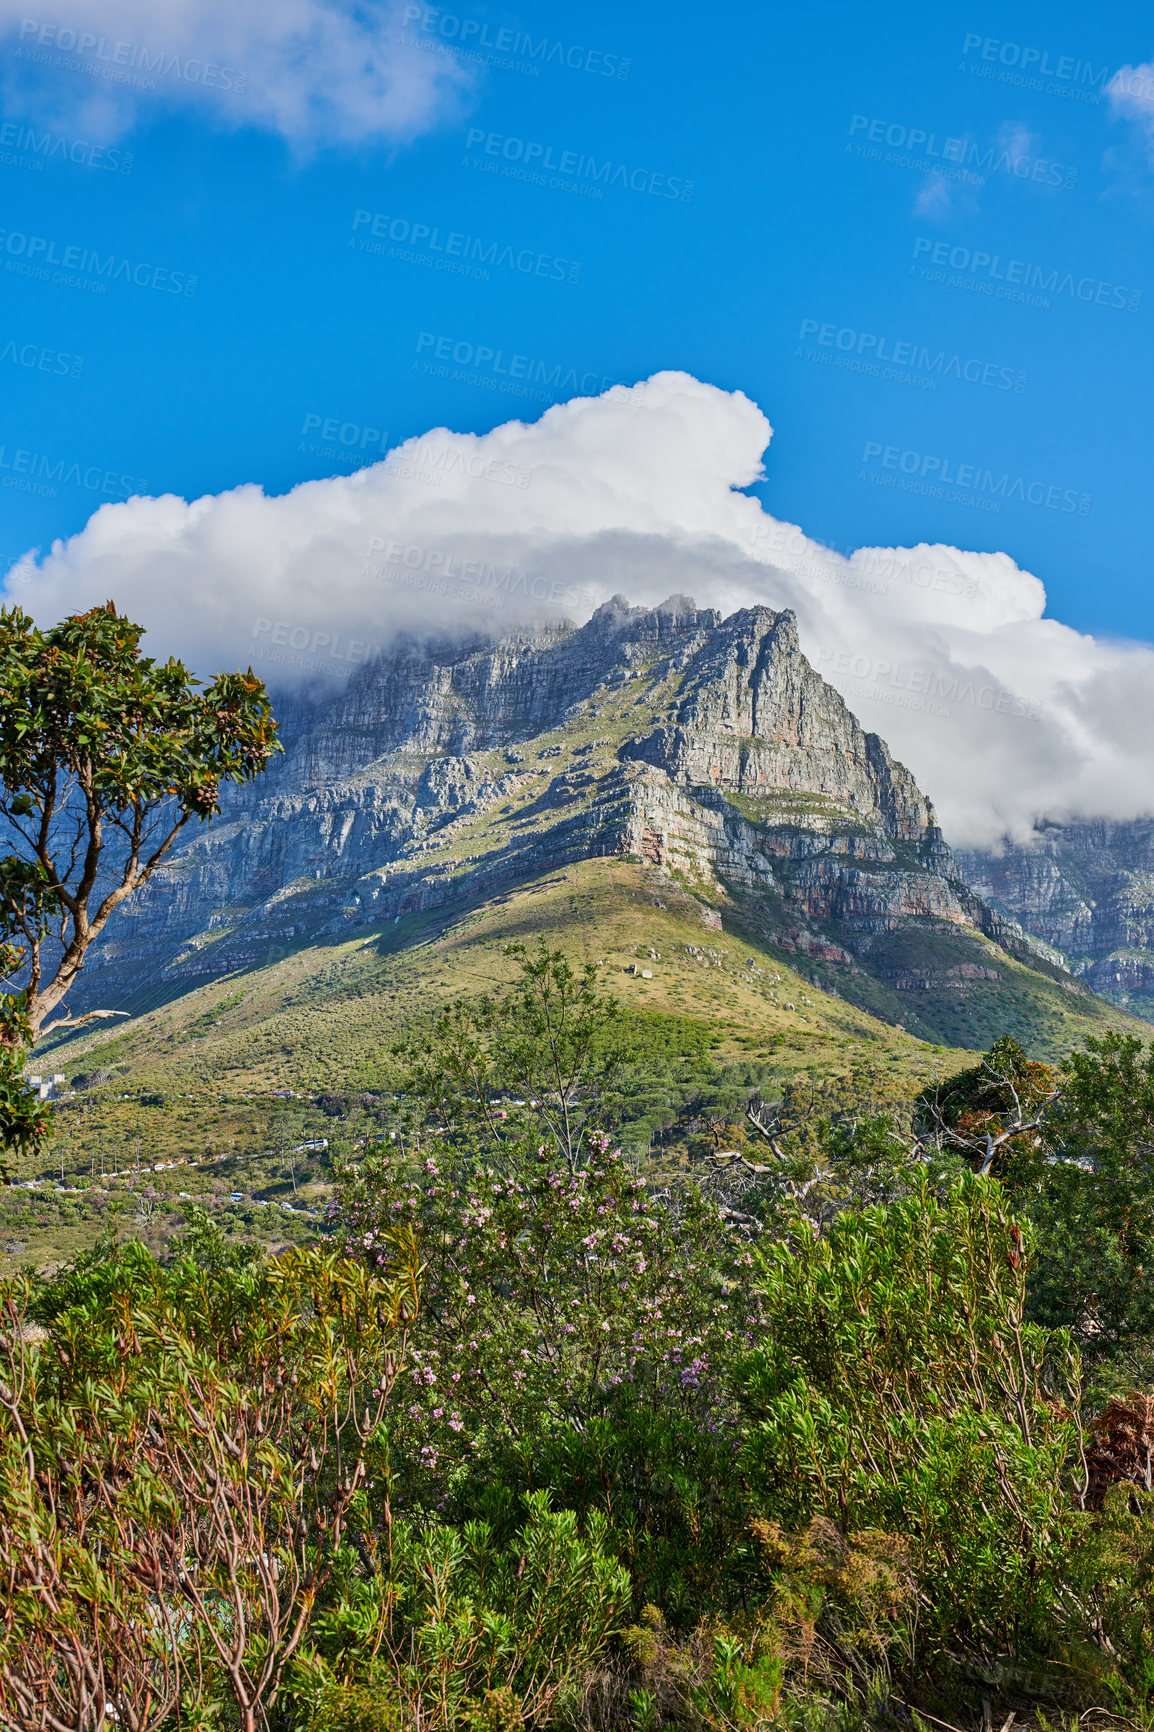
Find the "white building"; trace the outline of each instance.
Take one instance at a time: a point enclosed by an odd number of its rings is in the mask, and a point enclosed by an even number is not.
[[[26,1073],[26,1081],[40,1100],[57,1099],[65,1085],[66,1077],[64,1073],[54,1073],[50,1075],[30,1074]]]

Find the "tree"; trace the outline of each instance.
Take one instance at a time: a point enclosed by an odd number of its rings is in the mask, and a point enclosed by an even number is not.
[[[1031,1059],[1011,1036],[1002,1036],[975,1066],[955,1074],[944,1087],[925,1091],[918,1102],[917,1125],[922,1142],[958,1152],[979,1174],[1006,1177],[1009,1171],[1035,1178],[1042,1162],[1048,1122],[1061,1096],[1061,1086],[1047,1066]]]
[[[1071,1054],[1063,1067],[1063,1099],[1048,1123],[1048,1158],[1030,1182],[1010,1186],[1018,1204],[1036,1225],[1039,1247],[1030,1273],[1030,1313],[1040,1323],[1069,1326],[1086,1358],[1096,1361],[1137,1359],[1130,1372],[1149,1389],[1154,1312],[1154,1044],[1147,1050],[1135,1037],[1109,1033],[1087,1042],[1087,1052]]]
[[[267,691],[252,671],[219,674],[205,687],[173,657],[163,664],[139,653],[143,628],[118,615],[111,601],[43,631],[19,608],[0,610],[0,815],[14,852],[0,862],[0,935],[21,947],[27,973],[22,1009],[34,1040],[70,990],[91,945],[117,907],[147,883],[191,819],[210,820],[219,810],[221,783],[252,781],[279,748]],[[50,1027],[78,1024],[109,1012],[91,1011],[82,1016],[60,1015]],[[9,1023],[6,1045],[17,1038]]]
[[[520,1138],[535,1145],[545,1138],[571,1176],[584,1164],[587,1133],[606,1120],[602,1108],[621,1061],[609,1038],[619,1011],[615,1001],[597,993],[595,965],[587,963],[578,975],[560,951],[550,951],[542,938],[535,956],[527,957],[523,945],[509,945],[506,954],[520,958],[520,980],[501,997],[455,1002],[437,1016],[430,1037],[397,1050],[405,1065],[401,1088],[433,1119],[447,1125],[455,1145],[485,1159],[504,1156]]]
[[[0,1148],[21,1154],[39,1147],[50,1131],[52,1122],[51,1107],[30,1090],[25,1078],[26,1055],[33,1038],[26,1008],[26,995],[21,992],[0,993]],[[20,969],[22,958],[20,949],[9,943],[0,943],[0,975],[6,980]],[[0,1177],[7,1178],[6,1168],[0,1158]]]

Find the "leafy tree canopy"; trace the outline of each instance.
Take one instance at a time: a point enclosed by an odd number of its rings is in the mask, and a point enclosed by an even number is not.
[[[70,992],[89,948],[117,907],[149,880],[188,822],[215,816],[223,782],[244,783],[262,771],[279,746],[268,694],[254,672],[220,673],[205,686],[173,657],[163,663],[139,653],[143,628],[120,616],[110,601],[43,631],[19,607],[0,610],[0,845],[10,851],[0,859],[0,972],[13,989],[0,998],[0,1136],[7,1148],[34,1146],[46,1131],[47,1117],[22,1086],[26,1050]],[[64,1010],[49,1027],[56,1028],[112,1013],[96,1010],[75,1018]]]

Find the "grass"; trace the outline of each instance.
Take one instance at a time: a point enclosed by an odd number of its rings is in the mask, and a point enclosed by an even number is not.
[[[904,916],[895,931],[880,920],[863,954],[862,930],[802,916],[798,895],[806,862],[775,853],[756,890],[721,884],[696,855],[672,871],[610,853],[630,779],[647,772],[616,759],[620,744],[669,719],[682,676],[653,679],[662,662],[656,652],[549,732],[471,755],[487,792],[468,809],[439,815],[384,862],[356,875],[301,879],[264,902],[237,900],[186,939],[179,959],[199,975],[163,974],[143,987],[116,960],[87,983],[127,1020],[42,1043],[39,1068],[108,1078],[61,1103],[54,1147],[17,1175],[35,1188],[0,1192],[0,1267],[39,1266],[73,1256],[104,1232],[136,1233],[158,1250],[198,1202],[236,1235],[279,1244],[318,1231],[337,1159],[352,1158],[358,1140],[387,1128],[395,1078],[390,1049],[449,999],[501,988],[516,977],[508,944],[546,942],[596,966],[604,990],[621,1000],[637,1052],[634,1098],[621,1134],[642,1151],[660,1133],[663,1157],[675,1156],[695,1099],[804,1077],[831,1087],[854,1073],[884,1076],[887,1097],[898,1101],[963,1066],[1007,1031],[1037,1056],[1053,1059],[1113,1026],[1149,1035],[1147,1024],[1075,990],[1058,969],[1033,969],[1005,955],[972,928]],[[845,859],[847,884],[876,886],[876,873],[921,874],[914,849],[886,839],[848,806],[821,795],[783,788],[752,794],[696,790],[714,812],[727,800],[726,832],[806,831],[879,839],[882,860]],[[446,905],[382,922],[373,901],[398,884],[414,902],[436,885]],[[355,770],[348,783],[387,782],[399,765],[418,776],[430,758],[402,752]],[[123,917],[115,950],[134,968],[132,908]],[[969,961],[991,968],[998,978],[973,982],[947,971]],[[292,1147],[328,1135],[330,1150],[291,1156]],[[843,948],[841,959],[810,954],[821,940]],[[691,809],[696,791],[679,788],[675,798]],[[490,875],[484,894],[477,887],[478,861]]]
[[[965,1066],[1001,1032],[1022,1033],[1031,1051],[1054,1058],[1111,1025],[1150,1032],[1134,1019],[1029,971],[971,932],[935,922],[878,939],[885,968],[942,970],[977,956],[1000,974],[977,995],[946,986],[906,992],[840,965],[791,955],[765,935],[782,913],[762,896],[747,902],[611,856],[548,872],[492,897],[296,945],[274,961],[179,991],[118,1027],[44,1043],[37,1063],[73,1078],[114,1067],[110,1080],[61,1104],[54,1148],[18,1173],[40,1187],[0,1192],[0,1267],[40,1266],[70,1257],[107,1231],[136,1234],[159,1248],[196,1200],[237,1236],[284,1244],[316,1232],[332,1187],[332,1158],[378,1127],[394,1082],[390,1049],[399,1037],[427,1023],[438,1003],[510,984],[518,966],[505,947],[544,938],[577,962],[594,962],[603,988],[621,1001],[640,1048],[636,1134],[643,1142],[698,1092],[810,1077],[820,1085],[862,1070],[882,1075],[898,1100]],[[319,1134],[330,1137],[330,1151],[300,1155],[286,1165],[287,1148]],[[953,1018],[951,1039],[942,1040],[939,1025]],[[348,1109],[330,1119],[321,1101]]]
[[[37,1061],[74,1079],[111,1069],[111,1079],[61,1104],[54,1148],[17,1172],[38,1187],[0,1192],[0,1267],[42,1266],[73,1256],[104,1232],[134,1233],[159,1247],[196,1200],[235,1234],[281,1244],[317,1230],[320,1216],[291,1215],[280,1205],[322,1209],[332,1186],[328,1156],[307,1154],[296,1161],[296,1195],[278,1143],[323,1133],[352,1147],[348,1122],[327,1119],[316,1103],[323,1097],[387,1097],[392,1076],[389,1049],[398,1037],[428,1020],[437,1003],[510,984],[517,966],[504,947],[544,937],[578,961],[594,961],[604,989],[620,999],[643,1051],[639,1063],[662,1072],[651,1101],[655,1112],[702,1081],[770,1063],[776,1075],[832,1076],[885,1054],[904,1087],[917,1087],[941,1067],[941,1055],[816,989],[728,912],[721,931],[703,924],[703,902],[667,877],[608,858],[551,873],[488,900],[367,928],[326,944],[302,944],[274,962],[190,989],[116,1027],[44,1044]]]

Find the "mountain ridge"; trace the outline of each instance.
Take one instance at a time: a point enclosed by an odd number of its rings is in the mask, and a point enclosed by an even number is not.
[[[958,866],[977,895],[1046,946],[1052,957],[1107,1001],[1154,1021],[1154,815],[1129,820],[1091,819],[1040,825],[1029,844],[1006,843],[998,850],[957,850]]]
[[[678,883],[716,913],[728,906],[784,955],[806,958],[816,983],[922,1038],[972,1047],[1006,1030],[998,1020],[1030,1032],[1029,994],[1045,999],[1047,1025],[1090,994],[1014,922],[967,889],[929,800],[879,736],[868,732],[801,652],[794,614],[757,606],[723,617],[678,595],[655,608],[634,607],[617,595],[581,627],[557,626],[464,645],[406,643],[359,670],[337,695],[292,698],[280,708],[286,752],[257,784],[226,793],[220,818],[188,840],[94,946],[73,1008],[130,1006],[275,959],[296,944],[336,941],[353,931],[491,897],[552,870],[602,855],[621,856]]]

